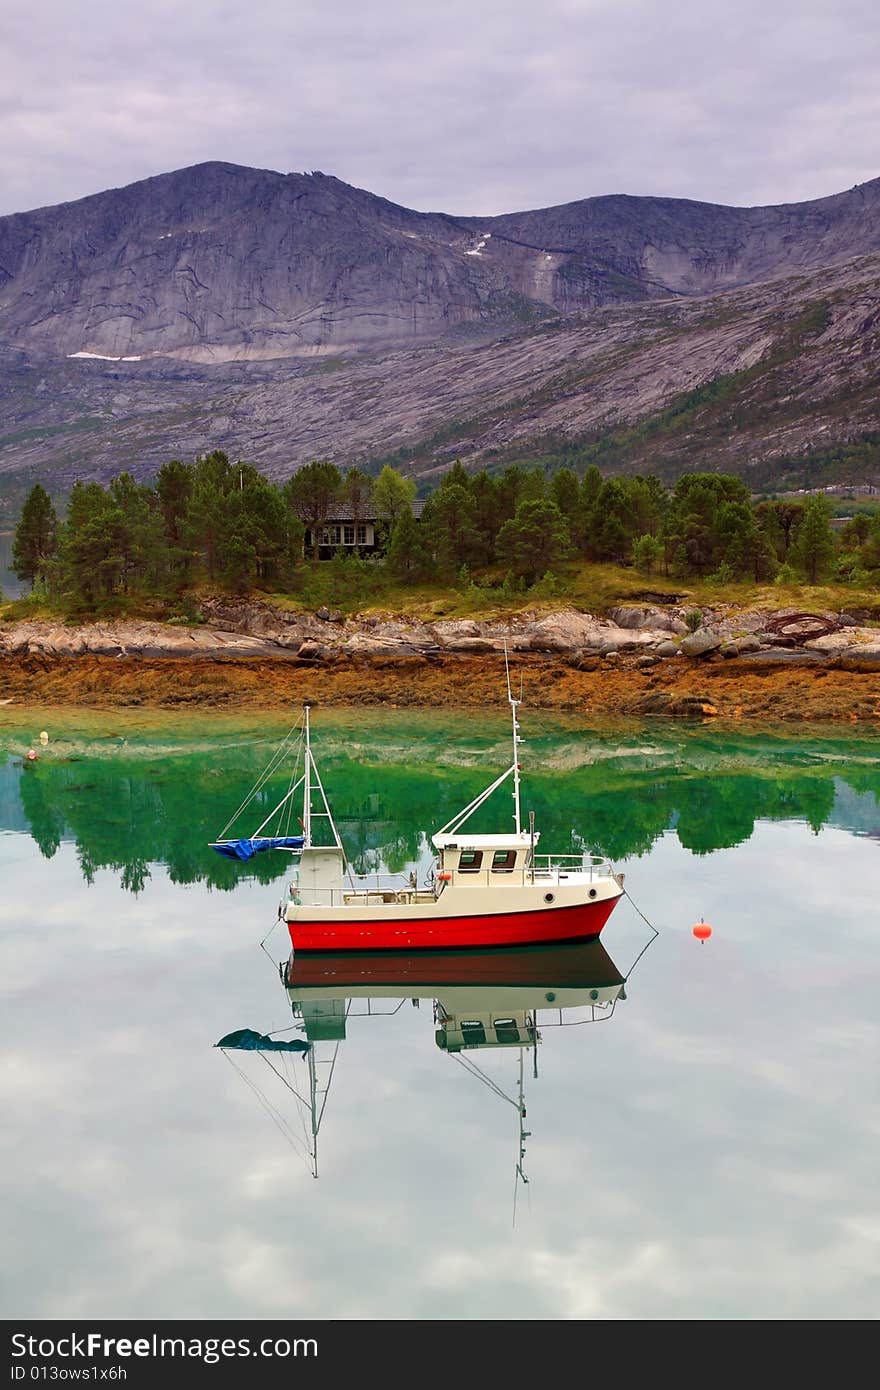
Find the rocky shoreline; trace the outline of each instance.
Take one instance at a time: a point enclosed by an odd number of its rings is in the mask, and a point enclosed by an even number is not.
[[[698,623],[690,611],[671,605],[626,605],[601,616],[571,608],[483,620],[446,618],[421,622],[405,617],[363,615],[347,619],[331,611],[289,614],[263,603],[206,600],[202,625],[102,621],[81,627],[33,621],[0,626],[0,704],[45,703],[112,706],[195,707],[275,707],[308,698],[321,703],[472,707],[497,701],[499,659],[506,646],[527,687],[531,707],[619,715],[778,720],[865,721],[880,728],[880,631],[859,614],[704,611]]]
[[[361,615],[349,618],[328,609],[292,614],[263,603],[207,600],[202,604],[203,622],[197,625],[136,621],[96,622],[78,627],[38,620],[0,626],[0,657],[42,656],[53,659],[92,656],[171,660],[275,660],[325,664],[355,658],[435,658],[508,652],[563,655],[581,669],[597,663],[654,665],[669,661],[743,660],[821,663],[880,670],[880,629],[860,621],[865,615],[846,613],[805,614],[787,608],[771,613],[744,611],[702,611],[695,620],[690,611],[676,606],[630,605],[612,608],[605,617],[569,607],[552,613],[523,613],[502,618],[419,621],[406,617]]]

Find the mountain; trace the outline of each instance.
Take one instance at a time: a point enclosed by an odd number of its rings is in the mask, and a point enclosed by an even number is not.
[[[652,466],[671,474],[700,460],[738,470],[860,440],[880,428],[876,373],[880,267],[880,179],[811,203],[736,209],[685,200],[614,196],[483,219],[410,211],[324,174],[282,174],[211,162],[55,207],[0,218],[0,359],[5,401],[0,473],[50,477],[63,486],[75,476],[107,476],[125,466],[146,474],[174,453],[186,457],[218,445],[280,477],[318,454],[361,463],[392,455],[417,473],[443,467],[456,455],[477,463],[537,453],[557,457],[585,444],[611,467]]]
[[[111,356],[163,356],[201,362],[278,358],[435,340],[461,327],[487,327],[550,312],[569,314],[616,302],[710,293],[880,250],[880,179],[833,197],[790,206],[744,209],[660,198],[600,197],[532,212],[478,219],[413,212],[321,174],[281,174],[211,162],[66,204],[0,219],[0,332],[7,343],[67,355],[86,352]]]

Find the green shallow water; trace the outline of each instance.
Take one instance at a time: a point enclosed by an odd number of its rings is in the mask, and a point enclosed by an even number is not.
[[[672,726],[588,727],[569,721],[532,718],[524,746],[523,810],[533,809],[547,845],[560,852],[592,851],[617,859],[644,854],[667,832],[696,855],[746,842],[758,820],[805,822],[814,832],[832,824],[861,835],[880,831],[880,738],[853,739],[828,730],[803,740],[784,733],[754,733]],[[0,724],[0,829],[29,833],[49,860],[63,843],[74,843],[85,878],[99,869],[115,869],[123,886],[139,892],[157,863],[166,867],[173,881],[233,889],[246,872],[208,850],[260,775],[289,726],[268,720],[246,726],[229,719],[88,715],[55,721],[46,710],[27,721],[11,709]],[[507,724],[493,716],[480,723],[437,714],[326,712],[315,715],[315,746],[347,853],[360,871],[402,871],[429,853],[425,838],[471,800],[509,759]],[[236,833],[252,833],[289,786],[289,764],[270,777],[250,816],[235,821]],[[487,830],[510,821],[506,789],[473,819],[471,828]],[[245,874],[268,882],[285,875],[287,860],[270,856],[253,862]],[[45,749],[38,733],[52,724]],[[25,756],[31,747],[39,756],[31,765]]]
[[[223,1054],[212,1045],[234,1029],[286,1030],[294,1021],[276,970],[287,945],[274,917],[289,858],[269,855],[242,869],[207,849],[263,769],[286,726],[271,722],[0,707],[0,940],[5,1028],[2,1167],[7,1224],[4,1316],[655,1318],[872,1317],[877,1311],[878,955],[880,884],[880,739],[840,733],[652,726],[587,727],[573,719],[523,717],[524,809],[534,809],[546,850],[610,854],[630,890],[603,932],[604,947],[627,979],[626,998],[601,1024],[545,1029],[535,1079],[527,1055],[528,1185],[515,1187],[516,1109],[437,1047],[430,1000],[352,1006],[320,1129],[318,1182],[303,1159],[309,1131],[285,1080],[303,1088],[301,1058],[270,1071],[262,1054]],[[315,710],[314,747],[349,857],[359,872],[425,873],[431,858],[426,838],[507,765],[507,723],[497,716]],[[518,1049],[470,1054],[508,1097],[516,1094]],[[288,787],[288,769],[268,781],[250,833]],[[493,829],[511,808],[502,789],[494,812],[472,828]],[[704,947],[689,930],[701,916],[714,926]],[[653,941],[640,912],[660,929]]]

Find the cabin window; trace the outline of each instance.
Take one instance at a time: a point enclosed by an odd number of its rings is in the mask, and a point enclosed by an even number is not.
[[[494,1026],[497,1038],[499,1043],[518,1043],[520,1039],[519,1029],[515,1020],[511,1018],[494,1020]]]
[[[462,850],[459,859],[459,870],[463,872],[476,872],[481,868],[482,860],[482,852],[473,850]]]
[[[493,872],[507,872],[514,869],[516,862],[516,850],[498,850],[493,854],[492,868]]]
[[[483,1023],[479,1020],[468,1021],[468,1019],[461,1022],[460,1028],[463,1039],[466,1044],[480,1044],[485,1043],[486,1039],[485,1031]]]
[[[357,545],[364,545],[368,543],[367,530],[367,525],[357,525]]]
[[[343,529],[343,539],[345,545],[354,545],[355,541],[355,529],[353,525],[345,525]]]
[[[334,546],[340,544],[340,538],[341,534],[339,525],[324,527],[322,538],[322,544],[326,546]]]

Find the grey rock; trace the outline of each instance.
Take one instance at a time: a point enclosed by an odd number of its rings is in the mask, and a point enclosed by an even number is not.
[[[565,609],[537,620],[527,628],[528,644],[530,649],[538,651],[568,651],[583,647],[598,634],[599,628],[598,620],[592,614],[585,614],[573,609]]]
[[[683,639],[679,649],[683,655],[690,657],[698,657],[706,655],[720,647],[722,640],[718,633],[706,628],[700,628]]]
[[[612,608],[609,612],[609,617],[617,626],[627,629],[637,629],[645,624],[646,609],[642,607],[635,607],[620,606]]]
[[[420,653],[419,649],[411,644],[390,636],[384,636],[380,633],[372,634],[361,633],[353,635],[346,640],[341,649],[347,654],[356,655],[391,657],[409,657]]]
[[[621,606],[610,609],[609,616],[619,627],[627,629],[650,629],[654,631],[664,631],[682,635],[688,631],[687,625],[673,613],[654,607],[639,607]]]
[[[454,653],[468,654],[487,654],[497,650],[496,645],[492,640],[482,637],[462,637],[457,639],[451,639],[444,643],[444,650]]]
[[[727,658],[734,658],[746,653],[759,651],[762,643],[754,636],[743,636],[723,643],[721,650],[722,655]]]
[[[660,657],[665,658],[677,656],[679,649],[676,643],[671,641],[662,641],[654,649],[656,654]]]
[[[480,624],[473,620],[467,619],[448,619],[434,622],[428,626],[436,641],[444,645],[461,638],[475,638],[483,635],[483,630]]]

